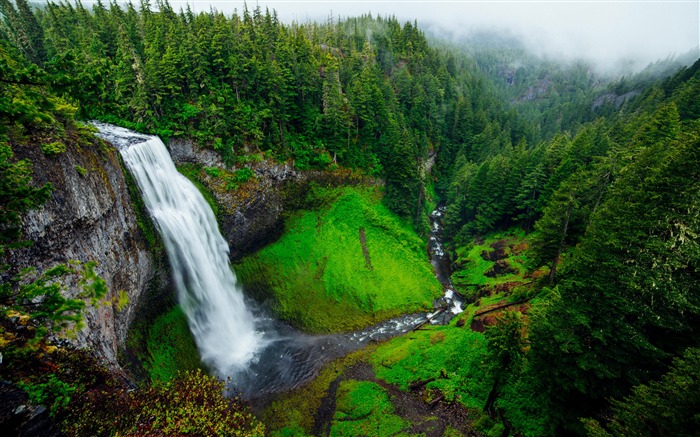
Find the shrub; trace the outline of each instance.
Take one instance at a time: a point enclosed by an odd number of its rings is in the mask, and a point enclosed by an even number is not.
[[[48,405],[52,416],[59,409],[67,406],[77,388],[76,386],[60,380],[55,374],[50,374],[46,382],[34,383],[20,382],[18,386],[27,392],[32,403],[39,405]]]
[[[249,413],[247,405],[237,398],[228,399],[223,395],[225,386],[223,382],[198,370],[180,374],[175,380],[149,388],[133,391],[127,391],[123,389],[108,389],[89,392],[71,404],[71,410],[64,431],[71,435],[160,435],[235,436],[248,437],[264,435],[264,426]]]
[[[233,190],[237,189],[240,184],[244,183],[254,176],[253,171],[249,168],[246,167],[235,171],[233,175],[227,178],[227,190]]]
[[[220,175],[221,171],[219,168],[215,167],[204,167],[204,170],[206,174],[213,178],[218,178]]]
[[[85,177],[87,175],[88,171],[87,169],[81,166],[76,165],[75,168],[75,169],[81,177]]]
[[[65,152],[66,150],[66,145],[60,142],[56,141],[48,144],[43,144],[40,146],[43,153],[47,156],[51,157],[56,156]]]

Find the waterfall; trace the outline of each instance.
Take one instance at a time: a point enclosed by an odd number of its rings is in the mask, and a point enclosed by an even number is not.
[[[267,313],[264,308],[247,307],[241,289],[237,286],[235,276],[229,266],[228,245],[219,232],[215,217],[210,207],[194,185],[177,171],[164,145],[158,137],[146,135],[108,124],[92,122],[100,131],[98,135],[114,144],[119,150],[127,167],[138,183],[145,204],[160,232],[171,264],[179,302],[185,313],[203,362],[221,378],[233,376],[232,386],[249,398],[291,389],[314,377],[323,364],[362,347],[371,341],[385,340],[405,332],[425,321],[426,314],[405,315],[353,333],[315,336],[303,334]]]
[[[229,265],[229,247],[219,231],[215,217],[209,205],[195,186],[186,178],[178,172],[165,146],[158,137],[144,135],[114,126],[94,122],[100,131],[100,136],[115,144],[119,149],[125,163],[140,187],[144,202],[161,234],[171,264],[179,301],[199,350],[203,362],[223,378],[245,369],[261,347],[262,338],[255,330],[254,317],[246,307],[242,293],[236,282],[236,278]]]

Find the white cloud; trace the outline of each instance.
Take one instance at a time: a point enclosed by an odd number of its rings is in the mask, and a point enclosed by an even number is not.
[[[279,18],[284,22],[313,20],[326,21],[331,14],[335,17],[353,16],[369,12],[385,16],[394,15],[403,22],[417,19],[420,26],[444,29],[445,35],[461,36],[479,30],[506,30],[520,38],[530,47],[541,54],[568,58],[583,57],[599,64],[608,65],[631,60],[642,66],[672,54],[683,54],[700,45],[700,2],[693,0],[642,1],[620,0],[603,1],[597,0],[515,0],[493,1],[471,0],[431,0],[413,1],[399,0],[361,1],[331,0],[261,0],[247,2],[250,10],[257,5],[277,10]],[[177,8],[189,3],[197,10],[207,10],[211,7],[227,12],[242,11],[244,2],[240,0],[197,1],[171,0],[171,4]]]

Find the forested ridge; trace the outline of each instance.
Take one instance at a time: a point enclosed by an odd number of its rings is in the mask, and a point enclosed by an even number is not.
[[[100,147],[83,121],[96,119],[167,137],[187,137],[218,152],[229,167],[242,169],[251,157],[289,163],[300,171],[348,168],[384,181],[382,203],[424,236],[429,212],[437,203],[443,204],[446,247],[452,256],[453,282],[469,303],[477,304],[485,291],[474,286],[466,254],[486,238],[506,232],[521,236],[528,280],[502,302],[526,304],[517,311],[506,311],[485,334],[469,333],[472,350],[444,349],[452,355],[432,374],[397,375],[381,360],[375,373],[388,381],[409,386],[431,378],[462,387],[440,387],[449,399],[488,416],[477,430],[485,435],[692,435],[699,428],[700,239],[700,60],[687,67],[663,61],[636,75],[613,79],[600,75],[584,62],[565,65],[539,60],[519,49],[460,46],[429,40],[415,22],[402,24],[393,17],[330,18],[326,23],[280,23],[274,11],[246,8],[240,13],[176,11],[168,2],[116,4],[51,3],[33,9],[25,0],[0,0],[0,134],[3,207],[1,253],[21,243],[21,215],[45,201],[51,188],[31,185],[31,163],[13,160],[13,147],[39,147],[46,156],[59,155],[68,147]],[[49,402],[68,433],[103,433],[114,416],[138,417],[138,409],[151,402],[172,409],[158,387],[133,395],[109,390],[120,384],[101,374],[71,389],[59,380],[32,380],[26,367],[1,369],[4,379],[19,379]],[[19,280],[7,280],[0,292],[4,357],[30,357],[43,347],[45,331],[34,340],[10,335],[19,312],[33,312],[26,300],[61,290],[42,288],[57,271],[42,279],[29,297],[17,293]],[[201,393],[203,403],[231,413],[230,426],[245,435],[261,432],[261,426],[241,405],[228,406]],[[57,321],[43,307],[37,321],[54,329],[77,320],[81,305],[68,300]],[[67,406],[70,398],[85,394],[92,404],[103,406],[98,425],[84,424],[89,410]],[[218,387],[215,382],[196,373],[165,388]],[[85,273],[98,287],[85,297],[102,293],[88,264]],[[470,371],[478,371],[481,386],[472,390]],[[86,389],[99,384],[103,397]],[[118,432],[140,432],[128,424]],[[460,363],[459,353],[475,353]]]

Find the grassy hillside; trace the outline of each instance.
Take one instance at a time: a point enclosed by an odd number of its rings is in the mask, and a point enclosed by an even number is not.
[[[380,203],[381,193],[377,187],[351,187],[328,189],[316,187],[309,193],[308,204],[319,205],[316,210],[300,212],[288,220],[284,234],[279,241],[244,259],[236,268],[239,279],[247,286],[271,295],[274,308],[281,317],[310,332],[327,332],[353,330],[399,314],[431,308],[431,300],[441,294],[441,287],[435,277],[425,249],[425,242],[407,225],[401,222]]]
[[[486,435],[502,435],[504,427],[482,411],[494,382],[485,332],[507,311],[521,312],[527,321],[528,304],[505,305],[519,302],[527,292],[527,278],[523,278],[522,253],[528,238],[519,231],[497,233],[474,241],[460,251],[461,275],[480,285],[471,297],[473,302],[447,325],[426,325],[416,330],[357,352],[326,366],[316,380],[301,388],[279,396],[267,410],[265,419],[273,436],[306,435],[323,424],[331,435],[446,435],[453,436],[472,435],[476,432]],[[496,263],[483,257],[508,259],[514,271],[493,277],[485,275]],[[523,396],[511,389],[501,393],[501,402],[511,405],[523,401]]]

